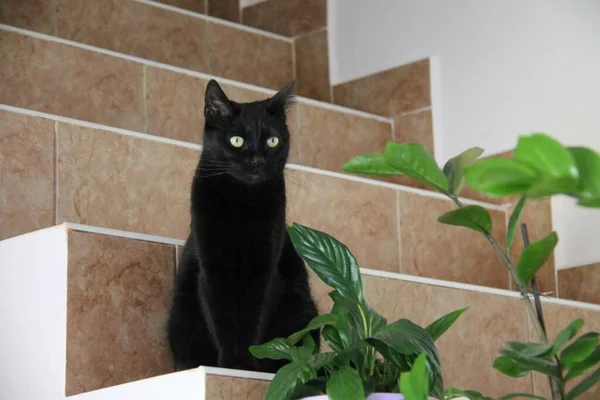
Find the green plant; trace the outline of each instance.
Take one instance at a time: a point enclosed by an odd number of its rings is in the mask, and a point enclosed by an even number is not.
[[[581,320],[574,321],[560,333],[554,343],[550,342],[542,322],[541,302],[536,309],[531,299],[529,287],[537,272],[550,257],[558,241],[557,232],[551,232],[544,238],[525,247],[516,266],[511,260],[511,250],[522,212],[528,201],[560,194],[574,197],[582,207],[600,208],[600,156],[592,150],[581,147],[567,147],[546,135],[540,133],[520,137],[512,159],[500,158],[478,159],[484,151],[479,148],[472,148],[450,159],[441,170],[431,155],[419,144],[388,143],[383,154],[368,154],[355,157],[343,167],[347,172],[378,176],[406,175],[445,195],[454,202],[457,208],[439,217],[440,222],[472,229],[484,235],[498,254],[520,292],[538,339],[537,343],[509,342],[494,363],[496,369],[512,377],[521,377],[534,370],[548,376],[553,400],[573,400],[600,381],[600,348],[598,344],[598,333],[592,332],[586,333],[573,340],[583,324]],[[458,197],[465,180],[475,190],[490,197],[521,196],[511,216],[507,230],[506,251],[492,235],[492,220],[488,211],[479,205],[464,205]],[[595,370],[567,393],[567,383],[593,369]],[[501,399],[522,398],[544,398],[528,394],[508,394]],[[464,392],[469,398],[476,399],[478,395]],[[540,295],[534,291],[537,301]]]
[[[434,343],[456,320],[466,309],[461,309],[445,315],[424,329],[406,319],[400,319],[388,325],[387,320],[368,305],[363,295],[363,286],[359,267],[353,255],[347,247],[329,235],[300,225],[295,224],[287,229],[297,251],[321,280],[334,289],[329,295],[334,302],[330,313],[318,316],[309,323],[306,328],[286,338],[278,338],[264,344],[250,348],[250,352],[257,358],[284,359],[290,362],[277,372],[266,394],[265,400],[283,400],[326,393],[331,400],[363,400],[370,392],[397,392],[401,390],[412,390],[413,400],[424,400],[423,396],[432,395],[442,398],[444,389],[439,356]],[[322,336],[331,348],[330,352],[318,353],[310,332],[321,328]]]

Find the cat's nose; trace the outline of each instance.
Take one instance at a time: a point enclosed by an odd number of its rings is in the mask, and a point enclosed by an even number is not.
[[[250,160],[250,164],[257,169],[265,165],[265,160],[263,157],[259,156],[252,156]]]

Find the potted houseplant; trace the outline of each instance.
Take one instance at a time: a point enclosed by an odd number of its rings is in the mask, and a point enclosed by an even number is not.
[[[430,394],[442,399],[444,389],[438,352],[434,343],[456,320],[466,309],[460,309],[441,317],[423,329],[405,318],[388,324],[387,320],[368,305],[363,295],[363,288],[360,270],[355,258],[347,247],[329,235],[294,223],[288,230],[295,248],[319,278],[333,289],[329,294],[334,303],[331,312],[317,317],[302,330],[286,338],[277,338],[262,345],[250,347],[251,353],[257,358],[285,359],[291,361],[277,372],[265,396],[265,400],[281,400],[301,398],[343,400],[363,400],[370,394],[369,400],[400,400],[405,398],[398,393],[401,389],[406,395],[406,400],[426,400]],[[319,328],[331,351],[317,353],[310,332]]]
[[[545,134],[537,133],[520,137],[512,159],[496,157],[478,160],[484,150],[472,148],[449,160],[441,169],[424,147],[418,144],[388,143],[384,153],[361,155],[349,161],[343,168],[347,172],[378,176],[406,175],[445,195],[456,204],[456,209],[439,217],[439,221],[445,224],[465,227],[483,234],[498,254],[519,291],[537,337],[535,343],[509,342],[494,363],[494,368],[511,377],[522,377],[533,371],[547,375],[552,400],[574,400],[600,381],[600,356],[599,333],[589,332],[576,337],[583,324],[581,319],[574,320],[558,334],[554,342],[550,342],[544,323],[542,306],[536,286],[535,274],[549,259],[558,241],[557,232],[551,232],[542,239],[530,244],[526,234],[526,226],[522,226],[526,246],[515,265],[512,261],[511,251],[516,232],[519,228],[521,215],[527,202],[556,195],[565,195],[575,198],[581,207],[600,208],[600,155],[585,147],[566,147]],[[492,234],[492,222],[488,210],[476,205],[464,206],[458,197],[465,179],[472,189],[490,197],[521,196],[509,220],[506,237],[506,249],[502,248]],[[505,395],[503,398],[528,398],[545,399],[545,397],[523,393]],[[572,384],[577,377],[579,383]],[[472,399],[478,396],[468,395]]]
[[[583,320],[575,320],[559,333],[555,341],[551,343],[545,330],[539,293],[535,289],[535,273],[544,265],[556,246],[558,238],[555,232],[525,248],[515,266],[511,260],[511,248],[523,209],[528,201],[560,194],[575,197],[583,207],[600,207],[600,156],[587,148],[568,148],[542,133],[520,137],[513,159],[495,158],[478,160],[484,150],[472,148],[451,159],[440,169],[431,155],[421,145],[410,143],[404,144],[389,142],[383,154],[366,154],[350,160],[344,167],[347,172],[378,176],[407,175],[442,193],[455,203],[457,208],[439,217],[440,222],[472,229],[484,235],[501,258],[518,288],[538,338],[535,343],[509,342],[494,363],[494,368],[512,377],[520,377],[534,371],[547,375],[553,400],[573,400],[600,381],[600,349],[597,332],[589,332],[576,337],[583,324]],[[364,302],[361,278],[355,259],[345,246],[326,234],[296,224],[288,229],[295,248],[322,280],[334,289],[330,294],[335,304],[330,313],[317,317],[305,329],[286,338],[279,338],[250,350],[258,358],[288,359],[290,363],[277,372],[265,399],[291,399],[326,393],[329,399],[364,399],[366,395],[377,392],[388,393],[404,392],[407,400],[425,400],[428,395],[448,399],[464,396],[472,400],[491,399],[476,392],[451,389],[444,391],[438,354],[433,342],[460,316],[464,308],[442,317],[424,329],[403,318],[390,324]],[[459,195],[465,179],[472,188],[486,195],[498,197],[519,195],[520,199],[510,219],[506,237],[507,249],[503,249],[491,234],[492,223],[489,213],[482,207],[462,204]],[[324,339],[331,346],[332,352],[315,353],[315,347],[308,332],[321,328]],[[498,399],[528,398],[545,399],[541,396],[514,392]],[[567,392],[567,384],[576,377],[581,381]],[[404,398],[397,394],[393,398]]]

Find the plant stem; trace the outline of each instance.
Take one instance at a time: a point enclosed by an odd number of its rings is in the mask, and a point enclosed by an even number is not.
[[[513,280],[518,287],[522,298],[525,304],[526,309],[540,342],[544,344],[548,344],[548,339],[545,330],[541,324],[528,292],[527,287],[521,282],[516,273],[516,270],[509,257],[490,233],[486,232],[484,235],[494,248],[508,270]],[[564,397],[561,392],[560,387],[560,383],[552,379],[551,390],[552,388],[552,399],[554,400],[563,399]],[[444,192],[459,208],[463,208],[464,206],[457,196],[448,192]],[[560,364],[557,360],[557,366],[559,372],[560,370]]]

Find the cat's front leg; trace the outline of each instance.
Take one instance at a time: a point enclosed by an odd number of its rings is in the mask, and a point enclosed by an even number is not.
[[[218,355],[217,362],[217,366],[222,368],[241,369],[244,367],[240,361],[240,351],[238,334],[239,328],[238,313],[239,302],[235,294],[228,290],[228,285],[226,280],[217,275],[212,277],[204,275],[200,279],[200,301],[208,330]]]

